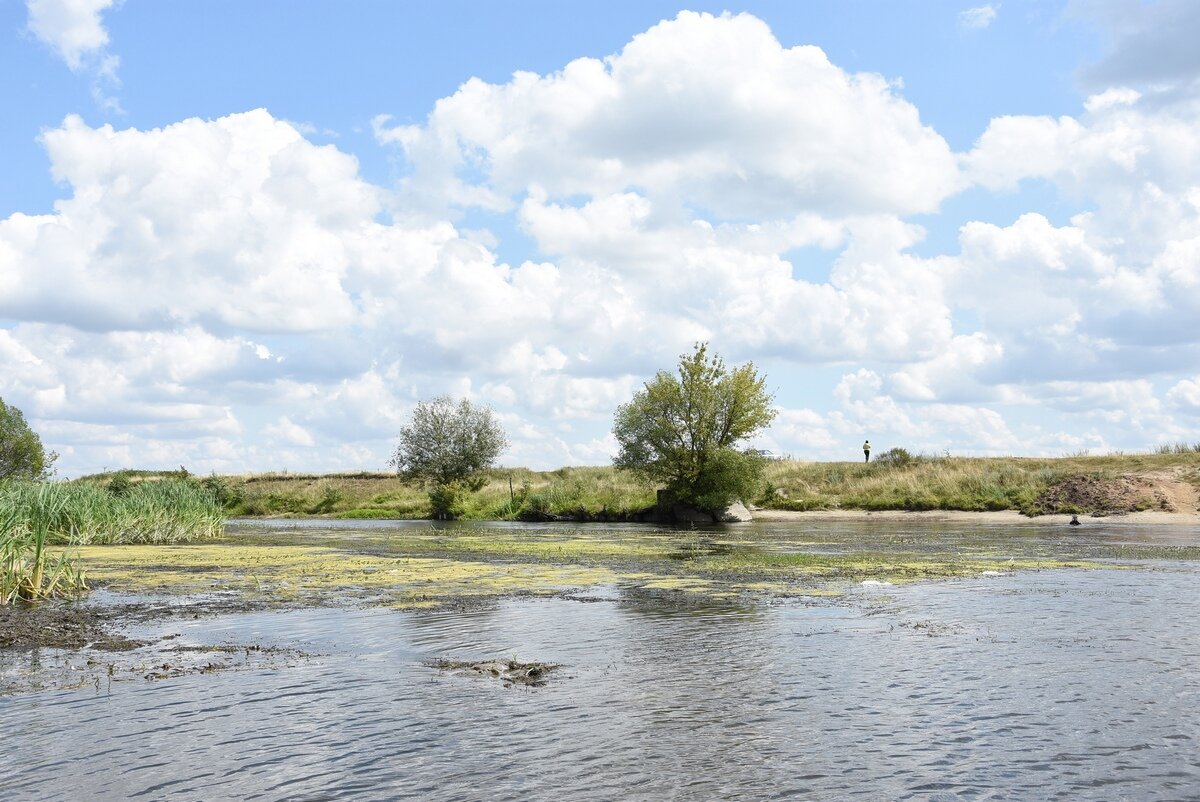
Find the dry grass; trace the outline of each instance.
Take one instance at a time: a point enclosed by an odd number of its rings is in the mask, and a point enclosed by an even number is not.
[[[1200,451],[1175,445],[1152,453],[1093,456],[1083,454],[1057,458],[980,458],[911,456],[904,459],[875,459],[871,463],[772,461],[767,466],[763,491],[753,502],[768,508],[799,510],[1016,510],[1031,514],[1043,513],[1038,500],[1048,488],[1075,475],[1102,479],[1170,472],[1200,488]],[[431,516],[426,489],[403,481],[391,472],[332,474],[290,473],[247,474],[210,477],[201,482],[223,501],[229,515],[420,519]],[[520,468],[499,468],[488,471],[483,489],[470,495],[463,518],[479,520],[534,519],[552,517],[625,519],[655,503],[654,489],[611,467],[570,467],[541,472]],[[129,473],[143,481],[156,478],[148,472]],[[111,477],[96,476],[85,481],[103,483]]]
[[[1030,458],[1012,457],[990,458],[915,457],[907,462],[840,463],[772,462],[766,473],[767,485],[761,503],[772,508],[800,510],[844,509],[885,510],[962,510],[967,511],[1018,510],[1032,515],[1042,512],[1037,501],[1049,487],[1072,476],[1087,476],[1099,479],[1177,471],[1182,479],[1200,483],[1200,452],[1173,452],[1165,453],[1094,456],[1080,455],[1058,458]]]

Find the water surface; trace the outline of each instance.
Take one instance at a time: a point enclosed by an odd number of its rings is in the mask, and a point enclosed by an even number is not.
[[[178,643],[258,642],[303,650],[316,656],[283,666],[0,698],[0,723],[8,737],[0,759],[0,797],[7,799],[444,799],[448,800],[975,799],[1196,799],[1200,792],[1200,571],[1193,561],[1169,559],[1173,550],[1197,546],[1194,532],[1124,526],[1096,527],[1075,536],[1031,525],[1011,530],[881,523],[761,524],[738,535],[788,549],[807,541],[846,551],[912,540],[908,547],[1134,556],[1126,570],[1050,570],[895,586],[858,585],[842,598],[753,604],[716,603],[688,593],[647,593],[615,586],[590,593],[592,600],[512,599],[466,611],[417,613],[359,607],[236,614],[151,625],[145,634],[179,633]],[[506,688],[494,680],[436,671],[427,662],[511,656],[565,665],[545,688]],[[260,537],[386,538],[387,528],[306,526],[302,536],[292,524]]]

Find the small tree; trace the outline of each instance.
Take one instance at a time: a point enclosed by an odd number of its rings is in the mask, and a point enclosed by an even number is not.
[[[739,444],[768,425],[775,417],[771,398],[752,362],[729,370],[718,355],[709,356],[706,344],[697,343],[692,353],[681,356],[677,376],[661,370],[629,403],[617,408],[613,432],[620,449],[614,465],[665,485],[672,498],[712,512],[722,509],[739,498],[751,498],[762,476],[763,460],[758,454],[737,448]]]
[[[456,402],[447,395],[428,401],[418,403],[407,426],[401,428],[399,442],[391,462],[401,477],[427,485],[434,514],[440,518],[452,518],[461,515],[465,492],[482,488],[482,472],[491,467],[508,444],[504,431],[489,407],[473,405],[466,399]]]
[[[0,481],[11,479],[44,479],[50,475],[53,462],[57,459],[57,453],[45,451],[38,435],[29,428],[21,411],[14,406],[9,406],[0,398]]]

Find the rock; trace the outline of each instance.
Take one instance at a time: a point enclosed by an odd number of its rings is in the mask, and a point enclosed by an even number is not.
[[[679,523],[687,523],[710,524],[714,523],[714,517],[712,513],[686,504],[676,503],[670,507],[670,516],[669,520]]]
[[[737,501],[724,510],[717,514],[717,520],[724,523],[750,522],[753,518],[752,514],[742,502]]]

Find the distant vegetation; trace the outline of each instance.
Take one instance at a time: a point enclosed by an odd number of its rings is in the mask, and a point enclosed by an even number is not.
[[[870,464],[779,461],[770,463],[766,473],[767,484],[759,504],[766,507],[793,510],[942,510],[985,511],[1016,510],[1031,516],[1054,512],[1088,513],[1101,510],[1090,508],[1087,503],[1064,501],[1049,491],[1074,478],[1104,482],[1159,471],[1180,469],[1180,478],[1200,486],[1200,450],[1172,449],[1151,454],[1077,455],[1060,458],[972,458],[914,455],[899,447],[883,453]]]
[[[609,467],[580,467],[544,472],[516,469],[494,468],[482,472],[476,477],[479,490],[462,498],[458,513],[461,518],[479,520],[548,520],[558,518],[610,520],[625,520],[655,504],[654,489]],[[221,487],[230,516],[296,516],[319,515],[347,518],[423,519],[435,515],[428,494],[422,486],[389,473],[353,473],[345,474],[272,474],[214,477],[205,480]]]
[[[763,488],[750,502],[761,507],[788,510],[1016,510],[1032,516],[1049,512],[1093,512],[1086,504],[1074,504],[1049,492],[1074,478],[1101,481],[1157,472],[1173,472],[1200,488],[1200,450],[1101,456],[1078,455],[1059,458],[973,458],[920,455],[898,448],[881,453],[872,463],[775,460],[766,462]],[[412,519],[430,518],[432,511],[426,491],[390,473],[349,473],[345,474],[269,474],[209,477],[202,480],[207,491],[221,500],[230,516],[312,516]],[[481,473],[482,487],[466,501],[461,517],[478,520],[633,520],[656,503],[654,486],[612,467],[569,467],[541,473],[521,468],[494,468]],[[110,475],[84,480],[101,485],[112,480]]]

